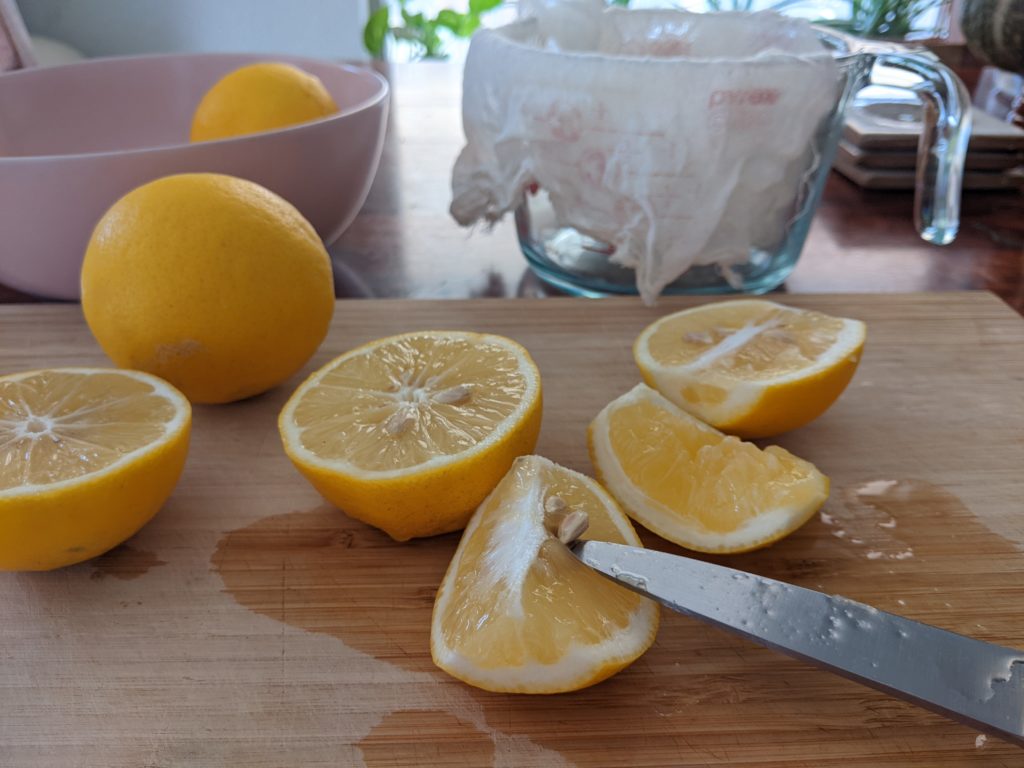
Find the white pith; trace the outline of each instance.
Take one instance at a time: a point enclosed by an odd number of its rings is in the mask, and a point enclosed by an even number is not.
[[[456,598],[454,585],[459,572],[466,543],[475,535],[490,500],[489,496],[474,515],[466,529],[440,588],[432,617],[431,646],[435,661],[453,675],[482,686],[510,690],[522,688],[534,691],[561,690],[591,676],[596,668],[634,657],[649,643],[657,617],[657,606],[651,601],[641,601],[626,628],[593,645],[576,644],[553,665],[533,662],[513,667],[483,668],[445,643],[441,622],[451,601]],[[543,543],[550,535],[544,527],[544,488],[537,471],[533,471],[530,486],[522,496],[506,501],[506,508],[522,519],[520,523],[505,525],[503,520],[494,529],[493,547],[486,554],[489,565],[496,570],[482,589],[491,589],[500,584],[521,608],[523,582]],[[626,542],[634,546],[643,545],[608,493],[595,481],[571,470],[560,468],[590,489],[604,504],[609,517]],[[525,456],[517,460],[511,471],[525,463],[539,467],[554,466],[549,460],[538,456]],[[499,541],[495,543],[494,538],[514,531],[529,531],[528,539],[523,543]]]

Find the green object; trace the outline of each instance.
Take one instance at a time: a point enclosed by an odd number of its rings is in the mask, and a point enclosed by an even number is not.
[[[505,0],[470,0],[468,10],[464,13],[445,8],[432,17],[422,13],[411,13],[407,8],[408,0],[398,0],[401,24],[392,26],[389,9],[386,4],[372,13],[364,29],[363,39],[366,50],[375,57],[383,58],[387,39],[390,38],[412,44],[416,57],[432,59],[447,58],[441,31],[460,38],[469,37],[480,25],[482,15],[502,5]]]
[[[387,6],[383,6],[372,13],[364,29],[363,38],[365,48],[372,56],[379,58],[383,56],[385,41],[389,26],[389,11]]]
[[[402,24],[391,27],[387,5],[372,13],[364,31],[364,46],[375,57],[383,57],[387,37],[412,44],[419,58],[446,58],[441,32],[462,38],[470,37],[479,27],[483,15],[503,5],[505,0],[470,0],[467,13],[444,9],[431,18],[422,13],[411,14],[406,7],[409,0],[398,0]],[[964,15],[964,31],[973,46],[996,64],[1019,71],[1024,68],[1024,0],[966,0]],[[916,30],[917,20],[923,13],[940,5],[944,0],[849,0],[849,18],[816,22],[862,37],[902,39]],[[704,0],[709,11],[751,11],[754,0]],[[995,27],[997,23],[1009,26],[1010,33],[1003,33],[1003,44],[995,47]],[[792,5],[805,5],[807,0],[780,0],[771,6],[780,11]],[[606,0],[611,5],[627,7],[630,0]],[[991,20],[1008,1],[1010,5],[997,22]]]
[[[817,23],[862,37],[902,39],[918,29],[915,25],[918,19],[924,12],[940,5],[943,0],[850,0],[850,15],[849,19],[833,20],[822,20]]]
[[[709,10],[714,12],[727,11],[751,11],[753,4],[753,0],[706,0],[706,4]]]
[[[504,0],[470,0],[469,7],[471,14],[480,14],[498,7],[502,4]]]

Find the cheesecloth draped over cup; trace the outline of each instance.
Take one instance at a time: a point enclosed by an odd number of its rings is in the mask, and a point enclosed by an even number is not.
[[[549,195],[558,222],[616,246],[613,261],[636,270],[637,288],[647,303],[693,265],[719,264],[728,280],[731,267],[780,246],[818,162],[813,140],[817,127],[835,110],[840,90],[838,67],[809,24],[771,12],[700,14],[677,11],[603,10],[588,2],[540,6],[535,17],[496,29],[479,31],[472,40],[464,74],[463,116],[466,144],[453,169],[451,214],[461,225],[497,220],[520,203],[528,187],[537,182]]]

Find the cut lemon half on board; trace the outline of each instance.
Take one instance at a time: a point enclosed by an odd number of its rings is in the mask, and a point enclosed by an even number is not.
[[[186,460],[192,411],[186,397],[164,381],[148,374],[128,370],[65,368],[0,376],[0,570],[46,570],[90,559],[126,540],[152,518],[172,492]]]
[[[439,590],[434,607],[431,632],[431,649],[434,662],[447,673],[473,686],[497,692],[554,693],[580,689],[605,679],[633,662],[653,643],[658,625],[658,605],[606,579],[579,562],[555,535],[569,515],[587,514],[590,523],[584,538],[642,546],[633,528],[614,500],[593,480],[538,456],[518,458],[511,470],[477,510],[464,534]]]
[[[541,383],[538,369],[523,346],[501,336],[464,332],[422,331],[376,340],[342,355],[313,374],[296,391],[280,413],[279,426],[285,450],[295,465],[319,492],[348,515],[380,528],[398,541],[461,529],[518,456],[533,451],[541,424]]]
[[[788,307],[764,300],[736,300],[705,305],[663,317],[646,328],[634,343],[634,357],[645,381],[676,404],[720,430],[748,438],[772,436],[801,426],[820,416],[843,392],[857,368],[865,339],[865,326],[862,322]]]
[[[694,418],[643,383],[606,406],[589,426],[589,448],[599,479],[633,519],[660,536],[689,549],[712,553],[734,553],[760,548],[783,538],[811,518],[828,497],[829,480],[811,464],[776,446],[762,449],[720,432]]]

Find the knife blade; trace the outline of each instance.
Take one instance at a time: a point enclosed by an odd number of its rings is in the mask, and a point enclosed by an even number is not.
[[[679,612],[710,623],[778,651],[816,665],[967,724],[979,730],[1024,746],[1024,652],[978,640],[892,614],[838,595],[830,595],[723,566],[651,550],[598,541],[578,541],[569,548],[587,566],[622,585]]]

